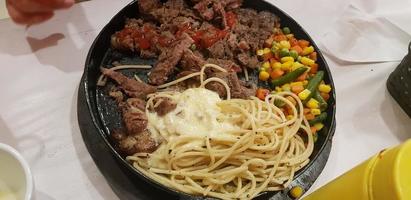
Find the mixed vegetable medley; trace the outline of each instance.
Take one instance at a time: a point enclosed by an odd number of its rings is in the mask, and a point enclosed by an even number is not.
[[[304,105],[304,113],[305,117],[309,122],[316,141],[318,132],[324,127],[323,121],[327,118],[326,110],[328,101],[330,97],[330,93],[332,89],[330,85],[324,82],[324,71],[318,70],[317,57],[317,53],[309,41],[295,38],[288,27],[274,28],[274,34],[267,39],[264,44],[265,48],[257,51],[257,55],[264,61],[262,65],[259,69],[259,81],[268,82],[271,87],[271,91],[262,87],[257,90],[256,96],[263,100],[270,93],[285,91],[289,91],[295,93],[300,98]],[[276,106],[280,107],[291,119],[292,113],[291,108],[278,102]],[[295,99],[288,97],[288,99],[296,105]]]

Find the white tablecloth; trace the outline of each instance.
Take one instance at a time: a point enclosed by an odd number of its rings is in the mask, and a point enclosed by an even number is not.
[[[112,191],[90,157],[82,140],[77,121],[76,107],[77,89],[88,50],[95,37],[110,18],[129,2],[128,0],[96,0],[75,5],[71,10],[59,12],[53,20],[41,25],[28,28],[17,26],[7,19],[0,22],[0,142],[8,144],[18,149],[29,163],[34,175],[37,200],[81,200],[118,199]],[[337,128],[330,157],[324,170],[312,189],[317,188],[341,174],[380,150],[387,147],[398,144],[410,137],[411,121],[388,94],[385,85],[389,73],[397,66],[399,62],[392,62],[376,64],[347,65],[326,56],[332,72],[336,86],[337,98]],[[342,12],[342,8],[348,6],[348,2],[343,0],[329,2],[328,0],[296,1],[294,7],[286,0],[271,1],[282,8],[297,20],[316,40],[320,40],[325,26],[331,25]]]

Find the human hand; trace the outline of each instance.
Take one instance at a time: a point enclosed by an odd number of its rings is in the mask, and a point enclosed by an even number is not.
[[[40,23],[45,21],[49,19],[54,15],[54,11],[58,9],[63,9],[71,7],[74,3],[74,0],[6,0],[6,5],[10,16],[13,21],[19,24],[30,25]]]

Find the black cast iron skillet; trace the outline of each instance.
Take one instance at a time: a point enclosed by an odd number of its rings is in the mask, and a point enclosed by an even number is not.
[[[120,113],[115,102],[107,95],[111,82],[104,88],[95,86],[100,73],[100,66],[110,67],[113,61],[117,61],[123,64],[153,64],[156,60],[144,60],[134,55],[118,52],[110,47],[110,38],[113,33],[122,29],[126,18],[139,18],[137,1],[133,1],[118,13],[104,28],[97,37],[91,47],[86,61],[85,68],[79,91],[78,106],[79,125],[86,145],[95,162],[114,190],[122,199],[163,199],[165,195],[169,199],[204,199],[204,197],[189,195],[160,184],[150,179],[134,168],[115,150],[114,145],[109,137],[110,130],[123,127]],[[325,122],[325,128],[320,131],[310,163],[297,173],[291,185],[280,192],[266,192],[259,195],[256,199],[289,199],[287,192],[294,186],[300,186],[307,191],[320,174],[325,165],[328,158],[331,146],[331,142],[335,129],[335,91],[332,92],[327,112],[329,117]],[[318,62],[320,69],[326,72],[325,81],[334,87],[331,74],[325,60],[317,47],[310,37],[297,22],[278,8],[262,0],[245,1],[243,7],[255,9],[259,11],[265,10],[273,13],[281,19],[282,26],[288,26],[297,38],[309,40],[319,53]],[[138,74],[141,79],[146,80],[148,71],[140,70]],[[131,76],[136,70],[121,71]],[[257,73],[254,72],[252,81],[256,81]]]

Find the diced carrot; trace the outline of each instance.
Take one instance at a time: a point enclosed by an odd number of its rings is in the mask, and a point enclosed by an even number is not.
[[[295,50],[300,56],[302,54],[303,50],[300,46],[296,45],[294,46],[293,47],[292,45],[291,50]]]
[[[307,72],[304,73],[297,78],[296,80],[299,81],[303,81],[307,79]]]
[[[309,72],[311,73],[309,74],[316,74],[318,70],[318,64],[317,63],[313,63],[315,64],[311,65],[311,68]]]
[[[265,97],[268,95],[269,91],[269,90],[261,88],[259,88],[258,90],[257,88],[256,95],[257,97],[262,100],[265,100]]]
[[[289,39],[290,45],[293,46],[297,46],[298,44],[298,40],[294,38],[290,38],[292,39]]]
[[[303,110],[303,114],[306,115],[311,113],[311,109],[308,108],[304,108]]]
[[[269,58],[271,59],[269,60],[271,65],[276,62],[278,62],[278,61],[274,56],[273,58]]]
[[[270,51],[270,52],[263,55],[263,60],[266,61],[267,61],[274,57],[273,53]]]
[[[287,37],[286,36],[282,34],[277,34],[279,35],[274,36],[274,40],[278,42],[282,41],[287,40]]]
[[[285,72],[283,70],[279,69],[275,69],[270,73],[270,77],[273,79],[276,79],[284,75]]]
[[[310,45],[309,41],[305,40],[299,40],[298,43],[301,48],[308,47]]]
[[[310,127],[312,133],[315,134],[317,131],[318,130],[314,127]]]
[[[288,116],[289,115],[293,113],[293,110],[290,106],[286,105],[285,108]]]
[[[296,94],[298,94],[304,90],[304,87],[301,85],[295,85],[291,86],[291,91]]]
[[[305,115],[305,116],[307,120],[311,120],[315,119],[315,116],[313,114],[309,113]]]
[[[322,91],[320,94],[326,102],[327,101],[328,101],[330,97],[330,95],[326,93],[322,93]]]
[[[310,54],[309,57],[311,59],[315,61],[317,61],[317,52],[314,52]]]
[[[270,39],[269,37],[266,41],[265,39],[264,45],[265,47],[270,48],[272,47],[272,44],[274,40],[271,36]]]

